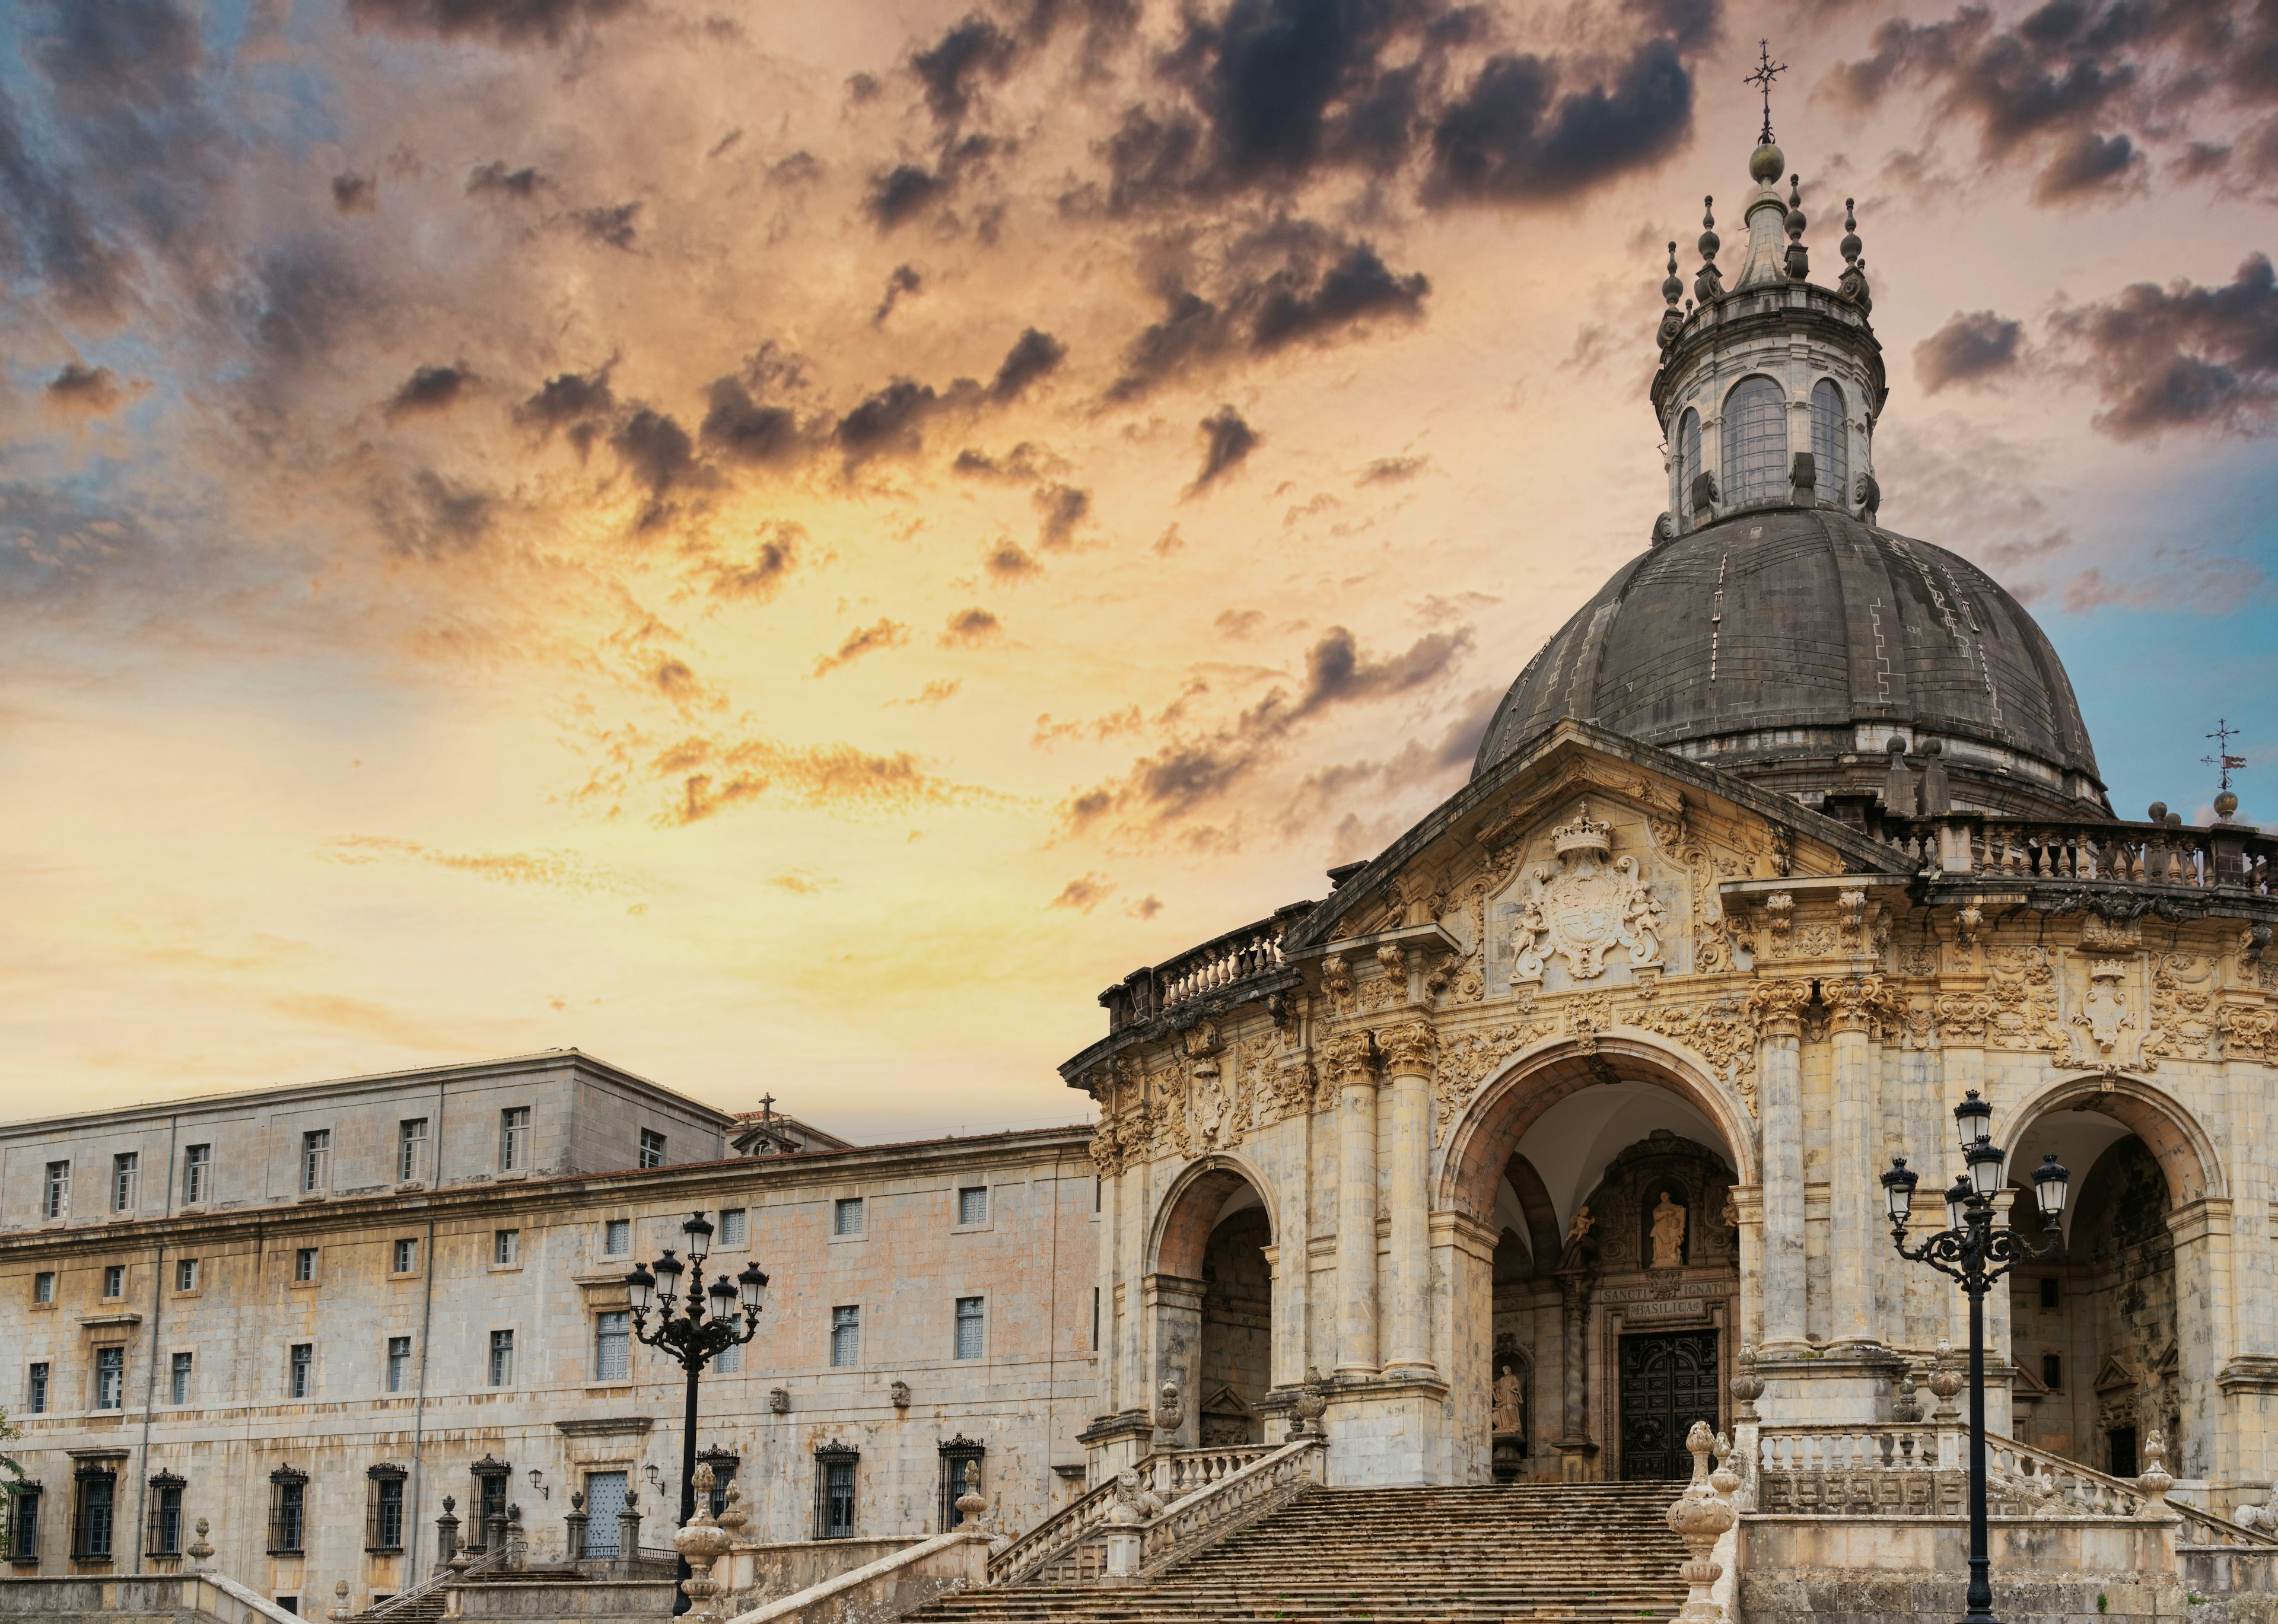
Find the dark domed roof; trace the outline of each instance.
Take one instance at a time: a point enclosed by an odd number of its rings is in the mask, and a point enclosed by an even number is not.
[[[1823,793],[1874,792],[1891,736],[1905,738],[1918,766],[1929,741],[1939,741],[1956,804],[2023,813],[2107,812],[2091,742],[2067,675],[2047,638],[2019,603],[1976,566],[1944,549],[1884,531],[1833,508],[1774,507],[1747,510],[1662,544],[1625,565],[1532,660],[1499,706],[1480,748],[1474,777],[1563,718],[1579,718],[1815,801]]]

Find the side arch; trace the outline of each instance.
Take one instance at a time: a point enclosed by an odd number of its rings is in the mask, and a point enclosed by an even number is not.
[[[1760,1183],[1759,1159],[1753,1123],[1734,1093],[1682,1053],[1656,1042],[1627,1036],[1599,1037],[1591,1049],[1571,1040],[1514,1057],[1483,1084],[1449,1132],[1433,1188],[1433,1208],[1460,1211],[1481,1223],[1491,1220],[1495,1183],[1524,1134],[1551,1106],[1579,1090],[1605,1082],[1643,1082],[1663,1088],[1692,1104],[1716,1125],[1741,1185]]]
[[[1183,1170],[1166,1188],[1154,1215],[1147,1247],[1148,1272],[1196,1279],[1201,1278],[1204,1254],[1219,1211],[1228,1196],[1244,1184],[1257,1192],[1265,1213],[1271,1244],[1278,1243],[1278,1198],[1272,1182],[1250,1161],[1222,1151],[1202,1158]]]
[[[2125,1075],[2092,1074],[2052,1079],[2022,1102],[1999,1140],[2005,1155],[2009,1157],[2037,1123],[2052,1112],[2083,1104],[2120,1122],[2145,1144],[2167,1179],[2172,1200],[2178,1209],[2203,1198],[2227,1198],[2228,1176],[2212,1138],[2181,1101],[2144,1080]],[[2030,1178],[2031,1170],[2011,1162],[2010,1176]],[[2074,1169],[2075,1178],[2089,1170]]]

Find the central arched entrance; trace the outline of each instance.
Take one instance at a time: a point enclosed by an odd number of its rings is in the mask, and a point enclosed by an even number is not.
[[[1489,1475],[1497,1482],[1685,1477],[1691,1468],[1682,1441],[1693,1419],[1727,1427],[1725,1396],[1741,1327],[1739,1231],[1733,1188],[1752,1180],[1752,1147],[1738,1102],[1680,1057],[1646,1044],[1601,1040],[1592,1050],[1540,1053],[1483,1088],[1449,1140],[1438,1200],[1488,1224],[1497,1237],[1487,1281],[1493,1329],[1484,1369],[1449,1371],[1462,1416],[1486,1433]],[[1479,1387],[1475,1423],[1463,1393],[1472,1382]]]
[[[1178,1383],[1182,1416],[1175,1433],[1181,1446],[1242,1445],[1265,1440],[1265,1404],[1272,1386],[1273,1270],[1269,1260],[1273,1239],[1269,1210],[1258,1183],[1247,1170],[1221,1157],[1193,1167],[1174,1184],[1165,1202],[1150,1280],[1155,1312],[1157,1382]]]

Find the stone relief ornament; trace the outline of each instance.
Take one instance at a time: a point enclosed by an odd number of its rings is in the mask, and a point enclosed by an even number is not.
[[[1466,1106],[1485,1076],[1517,1050],[1551,1036],[1556,1027],[1548,1019],[1497,1025],[1442,1039],[1433,1081],[1437,1104],[1434,1144],[1443,1144],[1452,1122]],[[1518,1013],[1533,1014],[1533,999],[1529,994],[1521,1000]]]
[[[1627,949],[1632,966],[1661,963],[1663,910],[1653,897],[1634,857],[1611,858],[1611,824],[1590,819],[1586,802],[1575,820],[1551,831],[1558,864],[1536,865],[1530,876],[1532,893],[1521,903],[1512,940],[1516,957],[1514,980],[1540,981],[1549,959],[1563,957],[1576,980],[1593,980],[1603,974],[1605,956],[1617,946]]]
[[[2278,1057],[2278,1016],[2267,1010],[2243,1006],[2227,1006],[2219,1012],[2218,1025],[2225,1038],[2227,1053],[2236,1056],[2254,1056],[2267,1061]]]
[[[1990,974],[1986,994],[1991,1008],[1985,1022],[1985,1041],[1989,1047],[2016,1050],[2068,1048],[2068,1035],[2059,1025],[2054,970],[2050,949],[2037,945],[1992,949],[1989,954]]]
[[[1323,990],[1332,1015],[1349,1013],[1355,1006],[1356,992],[1349,964],[1342,954],[1333,954],[1322,959],[1320,968]]]
[[[2143,1044],[2144,1055],[2201,1060],[2208,1056],[2215,1031],[2216,1012],[2213,1007],[2216,981],[2215,961],[2201,956],[2170,953],[2160,956],[2152,977],[2151,1002],[2151,1026]]]
[[[1755,1022],[1747,1003],[1738,995],[1693,1004],[1641,1005],[1630,1010],[1625,1018],[1631,1025],[1687,1045],[1710,1062],[1718,1079],[1735,1089],[1751,1115],[1755,1111],[1756,1088],[1754,1068],[1757,1033]]]
[[[2128,965],[2119,959],[2098,959],[2091,964],[2087,993],[2068,1019],[2073,1028],[2070,1060],[2075,1064],[2112,1066],[2126,1063],[2127,1056],[2121,1042],[2137,1028],[2127,994],[2121,989]]]

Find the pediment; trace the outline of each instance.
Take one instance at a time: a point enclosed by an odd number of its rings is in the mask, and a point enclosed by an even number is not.
[[[1229,1385],[1222,1385],[1203,1399],[1199,1414],[1213,1416],[1236,1416],[1251,1420],[1258,1413]]]
[[[2011,1391],[2013,1401],[2031,1402],[2047,1397],[2052,1390],[2030,1369],[2022,1361],[2013,1361],[2011,1369]]]
[[[2091,1385],[2093,1391],[2100,1394],[2130,1390],[2139,1385],[2139,1376],[2127,1363],[2116,1355],[2107,1354],[2098,1368]]]

